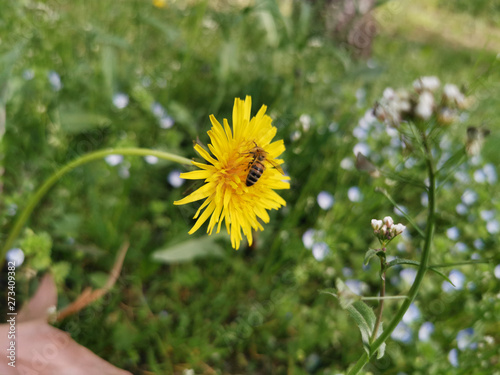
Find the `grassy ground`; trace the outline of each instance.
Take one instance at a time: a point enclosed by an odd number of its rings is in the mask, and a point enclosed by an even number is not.
[[[282,193],[288,207],[271,215],[271,223],[258,235],[256,248],[233,251],[225,238],[219,239],[224,256],[202,258],[180,264],[163,264],[153,261],[151,254],[187,240],[197,206],[172,206],[189,186],[173,187],[166,176],[181,167],[165,162],[150,164],[141,158],[127,158],[115,166],[99,161],[76,170],[59,182],[35,212],[18,245],[37,254],[26,259],[19,288],[23,300],[34,290],[37,278],[29,279],[29,268],[42,273],[51,268],[59,280],[59,303],[62,307],[77,297],[87,285],[101,286],[119,247],[127,238],[131,244],[119,283],[104,299],[60,324],[75,340],[117,366],[139,374],[181,374],[186,368],[207,374],[341,374],[362,353],[357,328],[333,298],[317,291],[334,286],[335,277],[362,281],[365,295],[377,294],[378,272],[375,266],[361,269],[364,252],[374,243],[369,224],[371,218],[393,215],[393,206],[372,188],[379,183],[340,164],[346,158],[353,160],[354,127],[386,87],[409,87],[418,76],[437,75],[442,81],[465,85],[478,100],[467,120],[449,132],[453,145],[464,143],[466,126],[483,125],[493,130],[480,160],[461,169],[473,181],[466,185],[457,180],[439,198],[440,213],[433,263],[472,258],[473,253],[498,263],[498,234],[488,232],[480,212],[492,209],[497,220],[500,203],[494,192],[499,185],[474,182],[473,173],[488,163],[498,167],[499,124],[498,13],[450,8],[428,1],[422,6],[390,1],[377,11],[379,30],[369,62],[351,60],[349,53],[325,36],[307,3],[279,7],[271,0],[234,6],[228,3],[174,2],[161,9],[143,1],[110,2],[54,1],[44,2],[3,2],[0,29],[0,88],[4,86],[0,102],[7,114],[2,163],[5,169],[0,213],[1,241],[30,194],[57,168],[80,154],[105,147],[134,146],[155,148],[195,157],[191,141],[198,136],[207,143],[208,114],[230,118],[234,97],[252,96],[255,110],[265,103],[286,146],[286,169],[292,179],[292,188]],[[371,373],[446,374],[464,373],[491,374],[500,361],[496,347],[499,340],[499,284],[490,265],[460,268],[467,282],[461,290],[445,293],[438,278],[430,275],[416,304],[421,316],[409,324],[413,338],[407,342],[390,341],[386,358],[369,366]],[[304,232],[311,228],[322,230],[331,254],[319,263],[301,241]],[[420,220],[423,214],[420,193],[405,185],[390,189],[396,199]],[[460,369],[451,366],[447,355],[458,346],[457,332],[472,326],[477,349],[459,350]],[[466,187],[474,190],[479,198],[466,217],[458,217],[454,209]],[[335,197],[335,206],[324,212],[315,201],[319,191],[327,191]],[[433,322],[436,330],[428,343],[418,339],[418,330],[425,321]],[[153,109],[158,102],[175,123],[165,130]],[[397,270],[389,294],[405,293],[408,286]],[[405,239],[405,256],[418,258],[419,242]],[[112,102],[118,92],[128,95],[128,104],[121,110]],[[358,187],[363,199],[358,202],[348,199],[351,187]],[[452,227],[458,227],[461,238],[452,241],[445,232]],[[387,320],[396,308],[396,302],[386,307]],[[457,252],[457,241],[466,245],[466,251]],[[473,241],[483,238],[483,250]],[[371,143],[373,149],[386,147],[380,143]]]

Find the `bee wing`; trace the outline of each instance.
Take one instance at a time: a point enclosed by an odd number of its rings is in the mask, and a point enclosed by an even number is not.
[[[272,160],[266,159],[266,161],[270,164],[282,174],[284,175],[285,174],[281,166],[276,162]]]

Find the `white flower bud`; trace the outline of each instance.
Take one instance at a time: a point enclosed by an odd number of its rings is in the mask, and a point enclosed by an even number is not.
[[[446,84],[443,89],[443,97],[446,102],[456,104],[458,108],[463,109],[467,108],[471,104],[471,100],[465,97],[465,96],[456,85],[452,84]]]
[[[401,114],[396,102],[394,100],[388,101],[384,100],[376,104],[373,110],[373,114],[378,120],[383,121],[389,126],[394,127],[398,127],[401,121]]]
[[[414,81],[413,84],[414,89],[418,92],[427,91],[433,92],[439,88],[440,84],[440,83],[439,79],[435,76],[424,76]]]
[[[456,110],[451,109],[446,107],[443,108],[442,107],[438,115],[438,120],[441,124],[446,125],[448,125],[452,123],[458,119],[457,115]]]
[[[396,95],[396,94],[395,90],[389,87],[387,87],[386,89],[385,87],[383,94],[383,98],[389,101],[394,99]]]
[[[446,84],[443,89],[443,94],[447,100],[452,101],[456,100],[457,99],[464,95],[461,93],[459,87],[454,84]]]
[[[375,232],[376,231],[377,231],[381,228],[383,224],[382,220],[371,219],[371,225]]]
[[[406,226],[400,223],[399,223],[395,225],[394,225],[391,229],[393,236],[396,236],[402,233],[406,228]]]
[[[419,96],[418,104],[417,105],[415,109],[415,114],[419,117],[425,120],[427,120],[432,116],[434,108],[434,98],[433,94],[427,91],[423,91]]]
[[[397,108],[400,112],[407,113],[405,112],[410,112],[411,108],[411,104],[409,99],[402,98],[401,97],[397,103]]]
[[[387,228],[391,228],[393,226],[394,222],[392,218],[393,217],[387,216],[383,219],[383,222]]]
[[[408,101],[411,99],[410,92],[404,89],[399,89],[397,92],[398,100],[403,101]]]

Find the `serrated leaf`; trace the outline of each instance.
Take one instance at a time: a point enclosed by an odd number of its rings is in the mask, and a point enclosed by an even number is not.
[[[372,257],[376,256],[377,251],[374,249],[369,249],[365,254],[364,260],[363,263],[365,265],[367,265]]]
[[[367,304],[360,300],[361,297],[353,293],[344,283],[341,279],[337,279],[336,282],[337,290],[337,294],[336,294],[328,290],[321,291],[324,293],[330,294],[336,297],[339,301],[342,308],[348,311],[349,315],[354,319],[361,333],[363,345],[368,355],[371,355],[370,339],[375,326],[376,318],[372,308],[370,308]],[[385,352],[385,342],[378,349],[377,358],[381,359]],[[377,338],[383,332],[382,325],[380,323],[377,334]]]
[[[361,299],[361,297],[351,291],[340,278],[337,278],[336,281],[337,292],[338,292],[336,297],[339,299],[340,304],[343,309],[347,309],[348,305],[349,306],[356,301]]]
[[[420,262],[418,261],[401,258],[397,258],[387,264],[387,268],[397,265],[405,264],[419,267],[420,266]],[[443,273],[435,268],[431,266],[427,268],[428,270],[432,271],[443,278],[452,285],[455,286],[451,280]]]
[[[349,313],[356,323],[361,333],[362,337],[363,345],[367,353],[370,354],[370,341],[372,330],[371,328],[374,326],[376,317],[371,308],[367,306],[364,302],[360,301],[356,301],[349,306],[348,305],[346,309]]]
[[[375,326],[376,317],[372,309],[365,303],[361,301],[356,301],[350,305],[346,309],[350,315],[355,321],[359,328],[362,336],[363,346],[368,355],[371,355],[370,339]],[[385,348],[386,344],[384,342],[378,349],[377,359],[381,359],[385,352]],[[377,333],[377,337],[383,332],[382,328],[382,324],[380,324]]]
[[[152,256],[154,260],[165,263],[177,263],[192,261],[194,258],[208,256],[222,256],[224,253],[222,246],[215,240],[227,236],[220,235],[216,235],[214,236],[205,236],[198,238],[185,241],[166,248],[160,249],[153,252]]]

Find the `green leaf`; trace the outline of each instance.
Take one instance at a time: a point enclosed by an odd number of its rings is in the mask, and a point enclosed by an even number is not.
[[[434,268],[430,267],[427,268],[443,278],[448,282],[455,287],[455,285],[453,283],[445,274],[438,270]]]
[[[262,26],[266,31],[265,36],[266,34],[268,45],[274,48],[278,45],[279,39],[278,28],[272,14],[269,10],[264,9],[257,13]]]
[[[364,260],[363,263],[365,265],[367,265],[372,257],[376,256],[377,251],[374,249],[369,249],[365,254]]]
[[[361,299],[361,297],[352,292],[345,284],[341,279],[336,279],[336,285],[337,289],[330,288],[326,289],[320,290],[320,293],[329,294],[333,296],[338,299],[340,303],[342,308],[345,309],[350,305],[356,301]]]
[[[117,66],[116,57],[114,48],[110,46],[105,45],[102,47],[101,60],[101,67],[103,75],[104,81],[104,87],[107,94],[110,99],[113,94],[113,88],[115,84],[115,70]]]
[[[421,262],[403,258],[397,258],[387,263],[387,268],[389,268],[393,266],[404,264],[413,265],[419,267]]]
[[[168,42],[179,42],[182,37],[179,29],[174,26],[174,25],[154,17],[148,14],[142,14],[140,11],[137,15],[140,21],[142,21],[146,24],[151,26],[161,32]]]
[[[337,295],[327,290],[321,292],[330,294],[338,298],[342,308],[348,311],[349,315],[354,319],[361,333],[363,345],[369,357],[371,354],[370,340],[375,326],[376,318],[372,308],[370,308],[367,304],[360,300],[361,297],[353,293],[344,283],[341,279],[336,279]],[[378,350],[377,358],[381,359],[384,354],[386,344],[383,343]],[[377,334],[377,338],[383,332],[382,325],[380,324]]]
[[[357,301],[352,304],[346,308],[350,315],[356,323],[361,333],[362,337],[363,345],[367,354],[370,354],[370,340],[373,326],[374,326],[376,317],[372,309],[365,303],[361,301]]]
[[[336,281],[337,293],[338,291],[337,298],[338,298],[342,308],[346,309],[356,301],[360,300],[362,298],[361,297],[351,291],[345,284],[342,280],[338,278]]]
[[[94,24],[92,28],[95,33],[96,39],[96,43],[99,45],[111,46],[126,50],[130,49],[131,46],[128,40],[117,35],[108,33],[103,29]]]
[[[397,265],[405,264],[419,267],[421,262],[402,258],[397,258],[387,264],[387,268]],[[429,265],[428,270],[432,271],[443,278],[452,285],[455,286],[449,278],[443,273],[435,268]]]
[[[50,266],[50,271],[54,279],[54,282],[58,285],[63,285],[63,283],[70,272],[71,270],[71,265],[69,262],[61,261],[62,262],[53,263],[51,267]]]
[[[205,236],[198,238],[192,239],[176,244],[172,246],[154,251],[152,255],[154,260],[164,263],[177,263],[192,261],[194,258],[208,256],[222,256],[224,253],[222,246],[216,241],[219,238],[225,238],[227,235],[216,235],[212,236]]]
[[[335,288],[327,288],[325,289],[319,290],[319,293],[325,294],[329,294],[337,298],[338,298],[338,296]]]
[[[376,318],[374,313],[372,309],[365,303],[361,301],[357,301],[352,304],[346,308],[349,314],[354,320],[358,326],[360,330],[362,337],[363,345],[368,355],[371,355],[370,341],[375,324]],[[382,358],[385,352],[385,348],[386,344],[384,342],[378,349],[377,357],[378,359]],[[377,338],[383,332],[382,325],[380,324],[377,334]]]
[[[30,229],[26,229],[24,233],[24,238],[20,241],[20,246],[23,250],[26,257],[26,263],[32,268],[38,271],[42,271],[48,268],[51,264],[51,251],[53,242],[51,236],[45,232],[35,233]]]
[[[1,103],[6,103],[6,95],[8,95],[8,90],[5,89],[6,86],[4,86],[11,77],[11,73],[12,69],[18,61],[22,58],[24,49],[26,45],[26,41],[22,41],[16,45],[16,47],[10,50],[6,53],[0,55],[0,67],[3,67],[0,71],[0,88],[2,88],[2,94],[0,100]]]

